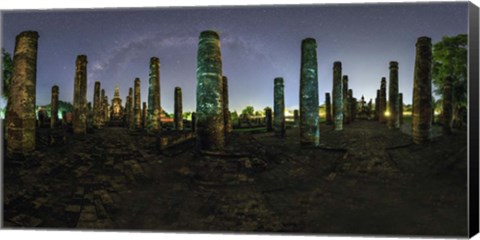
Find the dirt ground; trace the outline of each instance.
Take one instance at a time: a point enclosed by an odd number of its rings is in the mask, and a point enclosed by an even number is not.
[[[33,155],[23,160],[4,159],[3,225],[7,228],[102,229],[108,230],[204,232],[270,232],[300,234],[424,235],[437,236],[467,236],[467,131],[457,131],[451,136],[442,136],[439,125],[434,127],[434,138],[431,144],[416,145],[411,142],[409,124],[404,124],[401,130],[389,130],[385,125],[372,121],[360,120],[344,126],[344,131],[334,131],[330,125],[321,124],[321,147],[300,147],[298,128],[289,128],[284,140],[264,131],[246,132],[234,132],[227,138],[228,148],[224,154],[206,155],[198,153],[192,140],[161,152],[156,151],[156,138],[117,127],[104,128],[88,134],[84,139],[69,135],[66,143],[56,146],[40,146]]]

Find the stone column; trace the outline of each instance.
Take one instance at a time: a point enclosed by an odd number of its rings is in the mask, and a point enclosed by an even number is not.
[[[266,107],[268,108],[265,108],[265,120],[266,128],[267,132],[269,132],[273,131],[273,127],[272,110],[270,107]]]
[[[325,102],[326,120],[326,124],[330,124],[329,125],[333,123],[332,118],[332,108],[331,104],[330,93],[325,93]]]
[[[135,78],[134,83],[134,128],[136,129],[140,129],[142,128],[141,124],[142,126],[141,120],[142,122],[141,111],[141,99],[140,84],[140,80],[139,78]]]
[[[180,87],[175,87],[174,98],[174,124],[175,130],[183,131],[183,115],[182,96],[182,91]]]
[[[98,81],[95,82],[94,90],[93,109],[93,126],[97,128],[103,127],[102,126],[102,124],[104,116],[103,110],[104,112],[104,107],[102,103],[103,99],[101,97],[100,93],[101,83]]]
[[[89,102],[87,104],[87,131],[92,129],[93,128],[94,118],[94,110],[92,108],[92,104],[93,103]]]
[[[125,105],[124,118],[127,128],[129,126],[130,118],[129,120],[130,115],[129,117],[130,101],[130,97],[128,94],[126,97]]]
[[[229,109],[229,103],[228,84],[228,78],[225,76],[222,77],[223,93],[223,104],[224,118],[224,122],[225,128],[224,126],[225,134],[232,132],[232,128],[231,115]]]
[[[349,104],[350,117],[350,121],[354,121],[356,119],[357,109],[357,99],[353,97],[353,91],[352,89],[348,89],[347,96]]]
[[[6,134],[6,152],[8,157],[21,157],[35,150],[36,144],[36,118],[35,114],[36,100],[36,67],[37,61],[38,33],[34,31],[25,31],[16,36],[16,39],[13,62],[13,68],[9,91],[5,124]]]
[[[346,75],[344,75],[342,79],[342,88],[343,106],[343,112],[344,114],[343,119],[343,123],[349,123],[351,118],[350,115],[351,111],[350,108],[351,104],[349,103],[348,90],[348,76]]]
[[[87,71],[86,67],[87,63],[87,56],[83,55],[78,55],[76,61],[76,70],[74,87],[73,114],[73,134],[86,134],[87,106]]]
[[[334,129],[338,131],[343,129],[343,96],[342,89],[343,91],[342,84],[342,75],[341,62],[334,62],[333,73],[333,89],[332,93],[333,109],[333,113]]]
[[[453,108],[452,101],[453,103],[453,97],[452,84],[453,80],[451,76],[447,76],[444,80],[443,95],[443,107],[442,114],[443,122],[442,120],[443,128],[443,132],[446,134],[450,134],[452,133],[451,124],[452,126]]]
[[[302,41],[301,50],[301,63],[300,94],[300,143],[303,145],[311,145],[318,146],[319,144],[320,133],[319,128],[319,114],[318,109],[319,105],[318,94],[318,75],[317,56],[316,52],[317,48],[316,40],[312,38],[307,38]]]
[[[378,88],[377,91],[375,101],[375,120],[379,121],[380,105],[380,91]]]
[[[62,111],[62,126],[63,128],[66,124],[67,126],[67,113],[64,109],[64,111]]]
[[[432,110],[431,82],[432,60],[432,50],[431,39],[428,37],[421,37],[417,39],[414,75],[412,123],[412,131],[413,141],[417,144],[425,143],[431,141]]]
[[[221,58],[220,41],[218,33],[211,31],[203,31],[199,37],[199,43],[197,57],[197,68],[196,72],[197,82],[196,92],[197,134],[197,148],[204,150],[223,150],[225,145],[224,117],[223,106],[222,62]]]
[[[275,135],[278,137],[284,137],[285,135],[285,112],[284,91],[284,85],[283,78],[279,77],[278,77],[274,79],[274,127]]]
[[[146,102],[143,102],[142,105],[142,127],[145,128],[146,128],[146,126],[147,120],[146,122],[147,116],[147,107]]]
[[[380,94],[379,105],[380,105],[379,112],[379,120],[381,123],[385,123],[387,120],[386,116],[385,114],[387,105],[386,104],[386,78],[384,77],[382,77],[381,82]]]
[[[404,107],[403,98],[403,94],[401,93],[398,94],[399,110],[399,124],[402,125],[403,123],[403,116],[404,118],[403,111],[403,105]]]
[[[389,91],[388,96],[389,94],[389,112],[390,116],[388,118],[388,127],[391,129],[398,129],[400,126],[399,112],[398,91],[398,62],[394,61],[390,62],[390,74]]]
[[[129,100],[128,98],[129,104],[128,114],[129,124],[129,129],[135,129],[135,122],[134,107],[134,103],[133,88],[130,87],[129,90]]]
[[[353,94],[351,98],[350,97],[351,105],[351,111],[352,121],[353,121],[356,119],[357,111],[358,113],[357,109],[358,105],[357,103],[357,99],[353,97]]]
[[[191,119],[191,130],[192,132],[196,132],[196,121],[197,117],[196,116],[196,112],[192,112]]]
[[[148,133],[158,133],[161,129],[161,120],[160,115],[161,115],[160,92],[160,71],[159,73],[160,66],[159,59],[153,56],[150,60],[150,71],[149,82],[148,101],[148,105],[147,124],[146,125]]]
[[[109,103],[108,96],[105,95],[102,102],[104,107],[104,112],[103,110],[104,116],[102,119],[102,126],[106,125],[110,120],[110,111],[108,110],[109,108]]]
[[[294,124],[295,126],[299,126],[300,119],[299,115],[299,111],[296,109],[294,111]]]
[[[51,93],[51,102],[50,127],[52,128],[56,128],[58,125],[59,120],[58,117],[58,103],[59,87],[56,85],[55,84],[52,88]]]
[[[106,112],[109,109],[105,110],[105,105],[109,106],[108,105],[108,100],[106,95],[105,94],[105,90],[103,89],[101,89],[100,102],[100,109],[101,107],[100,116],[100,121],[102,126],[104,126],[107,122],[108,121],[106,116],[107,116],[108,113]]]

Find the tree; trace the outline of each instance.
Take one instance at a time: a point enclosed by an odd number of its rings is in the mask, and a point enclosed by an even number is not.
[[[255,112],[254,107],[252,106],[247,106],[246,108],[242,110],[242,114],[246,116],[253,116]]]
[[[467,92],[468,88],[467,79],[467,49],[468,39],[466,34],[461,34],[451,37],[445,36],[438,42],[433,45],[433,59],[432,78],[435,89],[435,93],[443,98],[443,91],[444,81],[447,76],[451,76],[453,80],[452,83],[453,97],[452,101],[453,107],[453,117],[452,122],[454,127],[458,128],[465,124],[467,120],[464,113],[466,112],[467,102]]]
[[[10,53],[8,53],[3,47],[2,49],[2,70],[3,74],[2,79],[3,79],[2,84],[2,97],[6,99],[7,99],[9,90],[9,87],[13,71],[13,62]]]
[[[231,113],[231,120],[234,122],[238,121],[238,115],[237,111],[235,111]]]
[[[182,115],[183,119],[188,120],[192,119],[191,118],[191,114],[193,113],[189,112],[186,112],[182,113]]]

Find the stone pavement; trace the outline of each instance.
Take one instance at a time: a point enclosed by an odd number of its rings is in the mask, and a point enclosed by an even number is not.
[[[344,126],[344,131],[333,131],[333,126],[321,124],[320,147],[300,148],[298,128],[288,129],[284,139],[274,137],[273,133],[233,133],[228,139],[226,153],[202,155],[195,151],[193,140],[157,153],[155,138],[121,128],[108,128],[97,130],[83,139],[70,136],[62,146],[44,146],[28,159],[22,162],[6,159],[4,165],[4,227],[11,228],[23,227],[101,229],[164,231],[278,232],[340,234],[375,234],[442,235],[461,236],[467,233],[466,155],[467,137],[465,131],[455,132],[451,137],[437,136],[432,143],[422,146],[412,144],[410,136],[400,131],[388,130],[386,125],[367,121],[357,121]]]

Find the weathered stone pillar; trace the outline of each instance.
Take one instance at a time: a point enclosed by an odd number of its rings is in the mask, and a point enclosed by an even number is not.
[[[224,126],[225,134],[232,132],[232,128],[231,115],[229,109],[229,103],[228,84],[228,78],[225,76],[222,77],[223,93],[223,104],[224,118],[224,122],[225,128]]]
[[[353,121],[356,119],[357,109],[357,99],[353,97],[353,90],[348,88],[347,97],[349,99],[348,103],[349,101],[350,120]]]
[[[26,31],[17,35],[14,53],[13,64],[13,71],[10,84],[7,106],[6,119],[6,152],[8,157],[20,157],[26,155],[35,150],[36,144],[36,118],[35,114],[36,100],[36,67],[37,61],[38,33],[34,31]]]
[[[301,63],[300,94],[300,143],[303,145],[311,145],[318,146],[319,144],[320,133],[319,128],[319,114],[318,109],[319,105],[318,86],[318,77],[317,54],[316,52],[317,48],[316,40],[312,38],[307,38],[302,41],[301,50]],[[297,123],[295,117],[295,124]]]
[[[93,128],[94,118],[94,110],[92,108],[92,104],[93,103],[89,102],[87,104],[87,130],[91,130]]]
[[[104,106],[104,118],[102,120],[102,125],[106,125],[110,120],[110,111],[108,110],[109,108],[109,103],[108,96],[105,95],[102,102]]]
[[[59,120],[58,117],[58,102],[59,88],[56,84],[52,87],[51,100],[50,127],[52,128],[56,128],[58,125]]]
[[[403,98],[403,94],[401,93],[398,94],[399,110],[399,122],[401,126],[403,123],[403,117],[404,119],[403,110],[403,105],[404,107]]]
[[[325,100],[326,118],[326,124],[330,124],[329,125],[333,123],[332,118],[332,108],[331,104],[330,93],[325,93]]]
[[[197,57],[197,68],[196,72],[197,80],[196,94],[197,132],[197,148],[204,150],[223,150],[225,145],[224,117],[223,106],[222,62],[221,58],[220,41],[218,33],[211,31],[203,31],[199,37],[199,43]]]
[[[134,107],[134,103],[133,88],[130,87],[129,90],[129,100],[128,98],[129,104],[128,114],[129,124],[129,129],[135,129],[135,122]]]
[[[390,62],[390,70],[389,95],[389,108],[388,127],[391,129],[398,129],[400,126],[399,110],[398,93],[398,62],[394,61]]]
[[[284,137],[285,135],[285,112],[284,91],[284,87],[283,78],[279,77],[278,77],[274,79],[274,127],[275,135],[278,137]]]
[[[149,81],[148,102],[148,106],[147,125],[146,123],[148,133],[158,133],[161,129],[161,121],[160,116],[161,112],[160,95],[160,71],[159,73],[160,66],[159,59],[153,56],[150,60],[150,72]]]
[[[94,90],[93,109],[93,126],[97,128],[101,128],[104,116],[104,107],[102,103],[103,99],[101,99],[100,91],[101,83],[98,81],[95,82]]]
[[[134,128],[136,129],[140,129],[142,128],[141,124],[142,126],[141,120],[142,122],[141,111],[141,101],[140,84],[140,80],[139,78],[135,78],[134,83]]]
[[[300,119],[299,114],[299,112],[296,108],[294,111],[294,126],[299,126]]]
[[[175,130],[179,130],[179,131],[183,130],[183,115],[182,96],[182,91],[180,87],[175,87],[174,98],[174,124]]]
[[[412,131],[413,141],[418,144],[430,142],[431,138],[432,112],[431,80],[432,60],[432,50],[431,39],[428,37],[421,37],[417,39],[416,48],[416,52],[414,74],[412,121]]]
[[[377,89],[375,101],[375,120],[379,121],[380,105],[380,91],[381,90]]]
[[[196,121],[197,117],[196,116],[196,112],[192,112],[191,119],[191,130],[192,132],[196,132]]]
[[[333,107],[334,129],[338,131],[343,129],[343,95],[342,90],[343,92],[342,83],[342,75],[341,62],[334,62],[333,73],[333,88],[332,95]]]
[[[452,103],[453,101],[453,97],[452,84],[453,80],[451,76],[447,76],[444,80],[443,95],[443,108],[442,112],[443,122],[442,120],[443,128],[443,133],[448,134],[452,133],[452,128],[451,130],[452,123],[453,111],[453,107]]]
[[[266,128],[267,132],[269,132],[273,131],[273,127],[272,110],[270,107],[266,107],[268,108],[265,108],[265,120]]]
[[[108,121],[106,115],[107,117],[107,113],[105,109],[105,105],[109,106],[108,105],[108,98],[106,101],[107,96],[105,94],[105,90],[103,89],[101,89],[100,102],[100,109],[101,107],[100,113],[100,117],[101,125],[104,126],[107,122]]]
[[[367,117],[369,120],[371,116],[372,104],[372,99],[370,99],[367,105],[367,109],[366,114],[367,112]]]
[[[386,115],[386,107],[387,109],[386,100],[386,78],[384,77],[382,77],[381,82],[380,94],[379,105],[379,120],[381,123],[385,123],[387,120],[385,113]]]
[[[344,114],[343,119],[343,123],[349,123],[351,118],[350,115],[351,111],[350,108],[351,104],[349,103],[348,90],[348,76],[346,75],[344,75],[342,79],[342,88],[343,106],[343,112]]]
[[[86,67],[87,63],[87,56],[83,55],[78,55],[76,62],[76,70],[74,88],[73,118],[73,134],[86,134],[87,106],[87,71]]]
[[[146,128],[147,118],[147,107],[146,102],[143,102],[142,105],[142,127],[145,128]]]
[[[129,117],[130,101],[130,97],[128,94],[126,97],[125,105],[124,118],[127,128],[129,126],[130,118],[129,120],[130,115]]]
[[[64,111],[62,111],[62,127],[66,126],[67,124],[67,113],[64,109]]]

